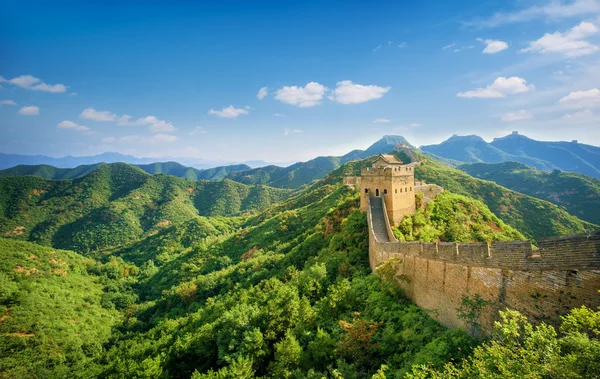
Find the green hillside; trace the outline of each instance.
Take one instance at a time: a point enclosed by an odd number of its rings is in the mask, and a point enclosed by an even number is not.
[[[600,180],[580,174],[560,171],[556,170],[551,172],[541,171],[516,162],[507,162],[495,164],[467,164],[456,167],[472,176],[482,179],[492,181],[515,191],[530,195],[556,204],[579,218],[600,225]]]
[[[123,315],[116,309],[123,309],[136,301],[137,297],[130,287],[133,279],[129,274],[136,274],[136,268],[115,259],[103,264],[73,252],[52,249],[22,241],[0,238],[0,378],[71,378],[74,373],[86,373],[86,377],[96,377],[102,370],[95,362],[103,353],[103,345],[109,341],[113,326],[121,324]]]
[[[600,226],[584,221],[570,214],[553,203],[535,198],[531,196],[516,192],[492,182],[475,178],[462,171],[447,166],[421,154],[417,154],[422,162],[415,168],[415,179],[439,185],[448,191],[482,201],[497,217],[520,232],[528,238],[535,240],[540,238],[599,230]],[[370,160],[350,162],[336,170],[326,177],[325,181],[329,183],[338,183],[342,181],[343,176],[354,175],[360,175],[360,167]],[[405,155],[400,155],[399,159],[406,159]]]
[[[179,224],[203,216],[233,216],[266,208],[275,202],[282,201],[290,195],[289,191],[262,186],[248,186],[227,180],[219,182],[201,181],[191,181],[165,175],[150,175],[138,168],[125,164],[103,165],[88,175],[72,180],[47,180],[30,176],[0,178],[0,235],[28,240],[37,243],[86,252],[124,244],[132,242],[147,234],[155,233],[170,224]]]
[[[437,241],[460,242],[483,242],[525,240],[524,236],[511,226],[507,225],[489,210],[483,202],[445,191],[425,206],[418,209],[416,213],[404,218],[398,226],[392,229],[398,241],[420,241],[433,242]],[[422,194],[417,196],[419,203],[422,198]]]
[[[372,274],[368,263],[368,238],[366,216],[359,211],[359,193],[342,185],[342,176],[354,173],[370,160],[350,161],[309,187],[295,193],[263,186],[248,186],[232,181],[192,181],[161,174],[152,175],[127,164],[103,165],[88,175],[72,180],[48,180],[31,176],[0,178],[0,228],[6,238],[0,238],[0,339],[0,377],[105,378],[393,378],[415,371],[429,374],[451,362],[466,362],[479,342],[462,330],[445,328],[404,297],[394,281]],[[444,186],[448,191],[403,223],[397,231],[404,240],[482,241],[524,238],[515,228],[522,224],[526,235],[538,236],[563,231],[569,233],[595,228],[550,203],[514,192],[428,159],[417,168],[417,177]],[[542,231],[546,219],[550,219],[552,231]],[[538,217],[534,218],[530,207],[537,207]],[[80,253],[57,250],[65,246]],[[401,160],[409,161],[405,153],[398,153]],[[18,240],[27,239],[52,248]]]
[[[46,179],[71,179],[86,175],[93,171],[104,163],[98,163],[100,164],[82,165],[75,168],[59,168],[45,164],[37,165],[19,165],[8,169],[0,170],[0,177],[15,176],[22,176],[27,175],[39,177]]]

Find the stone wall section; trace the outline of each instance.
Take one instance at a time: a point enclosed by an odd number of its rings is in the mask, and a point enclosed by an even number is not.
[[[467,243],[379,242],[372,235],[370,210],[368,212],[370,265],[373,270],[389,259],[396,258],[401,261],[397,274],[408,278],[409,282],[399,281],[406,295],[419,306],[430,311],[432,316],[447,327],[467,327],[457,316],[456,308],[460,308],[462,295],[472,296],[478,294],[494,304],[485,309],[480,321],[484,333],[489,332],[498,316],[497,310],[508,308],[517,310],[534,320],[555,323],[561,315],[573,308],[583,305],[593,309],[600,307],[600,233],[564,236],[539,240],[539,249],[534,248],[529,241],[521,241],[482,243]]]

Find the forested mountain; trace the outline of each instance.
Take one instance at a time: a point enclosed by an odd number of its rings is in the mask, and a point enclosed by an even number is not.
[[[428,145],[419,147],[424,152],[448,160],[448,163],[496,163],[510,161],[520,162],[538,169],[550,171],[556,169],[581,173],[600,179],[600,148],[575,142],[553,142],[537,141],[516,133],[500,138],[495,138],[490,144],[477,136],[454,136],[437,145]]]
[[[72,180],[48,180],[31,176],[0,178],[0,258],[0,370],[6,377],[101,378],[371,378],[400,377],[415,370],[417,376],[434,374],[416,366],[425,365],[431,370],[444,370],[445,363],[467,361],[478,341],[460,329],[446,329],[405,298],[393,280],[372,274],[368,262],[368,242],[366,216],[358,210],[358,193],[342,185],[342,176],[359,171],[371,159],[348,162],[303,190],[294,192],[262,186],[251,187],[231,181],[191,181],[166,175],[152,175],[127,164],[102,165],[88,175]],[[429,231],[449,241],[500,240],[554,234],[591,230],[597,227],[575,218],[551,203],[523,195],[420,156],[424,161],[416,170],[417,178],[445,186],[447,193],[429,204],[423,220],[398,230],[405,239],[427,240]],[[460,213],[465,221],[451,232],[442,228]],[[600,357],[591,349],[583,363]],[[579,374],[581,369],[564,364],[564,368]]]
[[[235,216],[246,212],[264,209],[276,202],[283,200],[289,196],[289,191],[262,186],[248,186],[231,181],[191,181],[166,175],[150,175],[138,168],[123,163],[103,165],[85,176],[72,180],[50,180],[29,176],[21,176],[0,178],[0,234],[19,238],[43,244],[80,251],[94,250],[122,244],[139,238],[144,235],[158,232],[163,227],[202,216]]]
[[[161,173],[171,175],[190,180],[219,180],[223,179],[229,174],[236,171],[242,171],[252,169],[246,164],[215,167],[208,169],[197,169],[192,167],[188,167],[176,162],[157,162],[149,164],[135,165],[150,174],[156,174]],[[78,166],[74,168],[59,168],[47,165],[19,165],[8,169],[0,170],[0,177],[26,175],[38,176],[47,179],[71,179],[86,175],[105,163],[98,163],[98,164]]]
[[[355,150],[341,157],[318,157],[309,161],[296,163],[287,167],[271,165],[253,169],[246,164],[223,166],[206,169],[199,169],[188,167],[176,162],[162,162],[147,164],[139,164],[138,167],[151,174],[164,173],[191,180],[215,180],[228,179],[249,185],[260,184],[278,188],[296,189],[319,179],[348,161],[365,158],[370,156],[389,152],[395,149],[396,145],[403,143],[410,147],[410,145],[403,136],[385,136],[365,150]],[[38,176],[49,179],[75,178],[86,174],[94,170],[98,165],[79,166],[71,170],[67,169],[61,169],[47,165],[41,165],[33,166],[22,165],[0,171],[0,176],[29,175]]]
[[[600,225],[600,180],[580,174],[555,170],[551,172],[537,170],[517,162],[504,162],[506,163],[489,164],[479,163],[459,165],[457,168],[472,176],[482,179],[493,181],[512,190],[552,202],[562,207],[572,214],[584,220]]]
[[[10,154],[0,153],[0,169],[4,169],[20,165],[49,165],[60,168],[72,168],[83,165],[92,165],[100,163],[112,163],[123,162],[131,164],[144,164],[153,162],[156,159],[148,158],[137,158],[133,156],[110,152],[99,154],[100,155],[91,156],[77,157],[69,156],[57,158],[41,155],[30,155]]]

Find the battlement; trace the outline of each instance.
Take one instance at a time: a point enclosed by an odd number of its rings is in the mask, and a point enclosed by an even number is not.
[[[397,242],[379,243],[378,250],[384,254],[398,254],[473,266],[490,267],[513,270],[557,270],[600,269],[600,233],[563,236],[539,240],[539,249],[533,247],[530,241],[517,241],[482,243],[428,242]],[[380,262],[387,260],[388,256],[382,256],[375,259]]]

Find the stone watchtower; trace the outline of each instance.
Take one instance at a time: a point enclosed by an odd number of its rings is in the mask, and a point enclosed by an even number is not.
[[[367,196],[383,197],[389,220],[392,225],[397,225],[405,215],[412,214],[416,211],[415,198],[414,169],[414,165],[403,165],[401,161],[394,155],[380,154],[370,167],[361,169],[360,186],[360,207],[362,211],[367,211]]]

